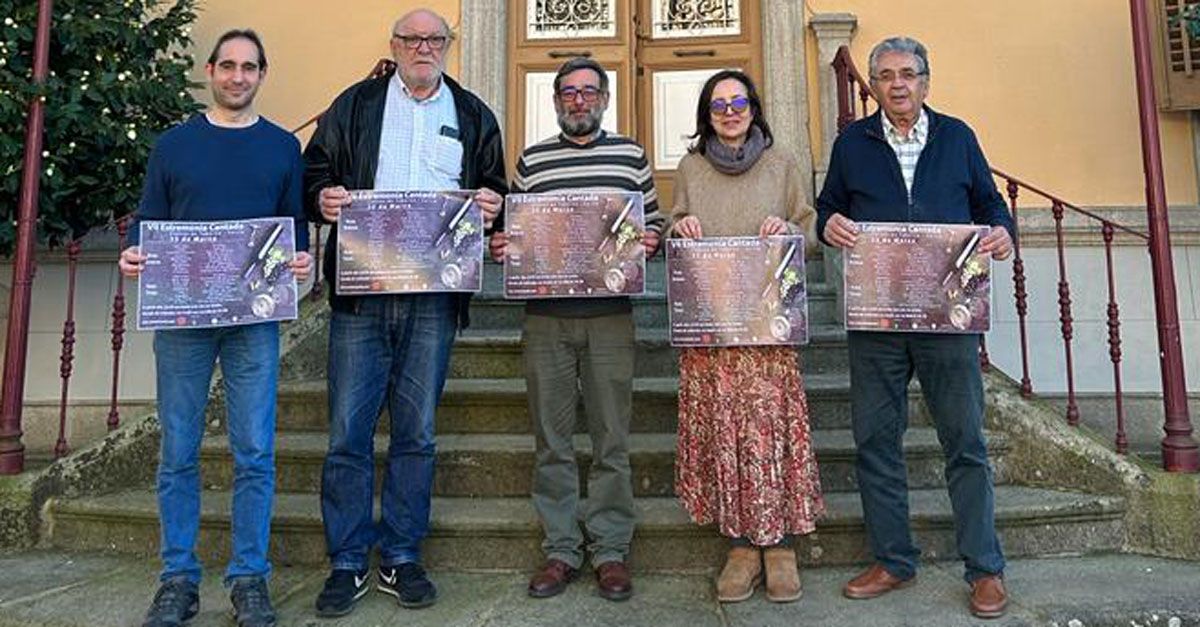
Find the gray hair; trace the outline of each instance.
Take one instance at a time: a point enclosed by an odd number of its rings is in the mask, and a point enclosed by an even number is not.
[[[411,18],[418,14],[424,14],[439,20],[442,26],[445,36],[452,41],[456,38],[454,31],[446,19],[435,11],[425,8],[419,8],[407,12],[395,21],[392,27],[392,33],[397,32],[401,26]]]
[[[877,66],[879,58],[888,53],[900,53],[912,55],[916,60],[918,74],[925,76],[927,81],[930,71],[927,49],[923,44],[912,38],[904,36],[886,38],[873,48],[869,57],[869,72],[872,79],[877,75]]]

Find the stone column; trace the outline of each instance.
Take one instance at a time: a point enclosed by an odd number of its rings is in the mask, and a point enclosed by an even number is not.
[[[764,104],[776,141],[794,152],[803,176],[805,196],[809,203],[813,201],[812,174],[812,152],[809,131],[809,95],[807,91],[807,71],[804,29],[804,4],[802,0],[762,0],[764,77]]]
[[[458,34],[461,54],[460,76],[462,84],[482,98],[494,112],[502,130],[506,121],[507,53],[508,3],[502,0],[461,0],[461,26]]]
[[[814,15],[809,23],[817,39],[818,47],[819,99],[822,145],[817,162],[814,179],[818,195],[824,183],[830,153],[837,134],[837,120],[838,114],[836,77],[831,64],[841,46],[850,44],[857,24],[857,17],[848,13],[825,13]],[[837,288],[837,319],[844,322],[844,302],[842,264],[842,255],[837,249],[825,247],[823,256],[825,265],[825,281]]]
[[[822,145],[816,168],[816,189],[820,189],[828,168],[828,160],[832,145],[837,133],[837,121],[838,113],[835,74],[831,65],[840,47],[851,43],[857,22],[856,16],[848,13],[823,13],[814,15],[810,22],[810,27],[816,36],[818,45],[819,103]]]

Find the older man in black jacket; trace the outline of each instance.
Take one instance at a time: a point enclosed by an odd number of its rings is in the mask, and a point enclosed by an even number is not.
[[[395,596],[403,607],[425,607],[435,602],[436,590],[421,566],[420,543],[428,531],[435,452],[433,418],[445,381],[452,342],[457,329],[467,326],[469,295],[445,293],[342,297],[332,290],[328,372],[330,441],[322,478],[322,514],[332,571],[316,603],[319,616],[340,616],[350,612],[369,587],[368,553],[377,542],[381,553],[378,590]],[[353,189],[431,190],[474,189],[487,226],[497,217],[506,188],[501,135],[494,115],[480,99],[443,74],[445,53],[454,36],[444,18],[431,11],[420,8],[401,17],[393,26],[390,46],[398,67],[394,73],[360,82],[341,93],[323,117],[305,152],[306,207],[312,219],[335,224]],[[373,522],[374,430],[386,399],[392,421],[379,524]],[[337,242],[330,236],[326,250],[325,276],[335,276]]]
[[[914,581],[918,553],[909,524],[907,481],[901,441],[907,425],[908,382],[916,374],[946,457],[945,471],[955,520],[957,546],[971,587],[970,609],[977,618],[994,618],[1003,615],[1008,600],[1002,579],[1005,563],[995,529],[993,481],[983,429],[984,392],[978,356],[979,336],[850,331],[848,337],[857,474],[865,522],[876,563],[842,588],[846,598],[871,599]],[[828,177],[818,200],[818,232],[825,244],[850,249],[857,243],[858,221],[980,224],[992,227],[976,249],[1002,261],[1013,252],[1015,225],[996,187],[974,133],[961,121],[924,106],[929,87],[929,63],[925,47],[913,39],[898,36],[879,43],[870,55],[870,81],[881,110],[847,127],[833,145]]]

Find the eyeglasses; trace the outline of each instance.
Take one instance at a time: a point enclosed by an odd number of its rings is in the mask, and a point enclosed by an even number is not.
[[[425,36],[413,35],[403,35],[395,32],[392,37],[400,40],[407,49],[411,50],[415,50],[419,49],[422,43],[426,43],[431,50],[438,51],[443,50],[447,43],[449,38],[444,35]]]
[[[736,114],[740,114],[746,112],[750,107],[750,102],[748,98],[744,96],[738,96],[728,101],[721,99],[715,99],[710,102],[710,113],[715,116],[725,115],[731,110]]]
[[[574,102],[580,95],[585,103],[594,103],[599,100],[600,96],[606,92],[596,87],[590,86],[585,86],[581,88],[566,87],[559,90],[555,95],[558,100],[566,105]]]
[[[887,83],[892,83],[898,76],[904,83],[911,83],[917,80],[919,77],[927,75],[927,72],[918,72],[915,70],[907,68],[901,70],[897,73],[890,70],[881,71],[872,78],[878,82]]]

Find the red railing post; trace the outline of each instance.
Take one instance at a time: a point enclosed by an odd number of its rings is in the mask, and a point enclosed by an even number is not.
[[[854,112],[855,108],[852,91],[851,92],[852,80],[850,74],[849,52],[847,47],[842,47],[838,51],[832,64],[835,72],[837,91],[838,112],[837,125],[838,133],[842,132],[855,118]]]
[[[1055,222],[1059,276],[1058,288],[1061,326],[1064,343],[1068,399],[1066,417],[1069,425],[1076,427],[1079,423],[1079,413],[1076,401],[1074,381],[1072,348],[1073,330],[1073,319],[1071,311],[1070,285],[1067,276],[1065,257],[1065,245],[1062,221],[1065,207],[1059,202],[1055,201],[1052,205],[1052,210]]]
[[[24,449],[21,424],[28,338],[28,330],[36,233],[37,204],[41,172],[45,99],[41,96],[32,98],[29,104],[24,150],[24,158],[16,228],[16,250],[12,276],[3,382],[0,388],[0,474],[18,474],[24,470]],[[49,43],[53,0],[38,0],[38,17],[35,38],[32,80],[35,85],[43,85],[48,75]]]
[[[76,287],[76,279],[78,262],[81,251],[81,245],[77,238],[69,243],[67,248],[68,260],[68,280],[66,317],[64,322],[60,363],[61,390],[60,401],[59,430],[54,452],[55,459],[62,458],[70,452],[66,436],[66,428],[69,385],[73,367],[75,336],[74,302]]]
[[[107,429],[112,431],[118,428],[120,419],[118,405],[118,396],[121,352],[123,348],[124,325],[125,317],[124,276],[118,271],[116,292],[113,300],[112,323],[112,378],[110,400],[110,408],[107,419]],[[117,221],[117,229],[119,241],[119,250],[124,250],[126,243],[129,225],[129,215]]]
[[[1106,270],[1108,290],[1107,323],[1110,360],[1113,364],[1114,392],[1116,416],[1116,425],[1115,448],[1118,453],[1124,455],[1128,450],[1128,442],[1125,430],[1121,372],[1120,364],[1122,356],[1120,334],[1119,309],[1116,299],[1113,258],[1112,253],[1114,234],[1112,223],[1104,222],[1102,228],[1103,239],[1105,244]]]
[[[314,251],[314,266],[313,270],[314,282],[310,295],[314,300],[318,300],[321,296],[323,292],[323,282],[321,262],[322,246],[321,238],[322,228],[323,224],[315,223],[315,238],[312,247]]]
[[[1135,68],[1150,239],[1149,245],[1153,278],[1165,417],[1164,426],[1165,436],[1161,443],[1165,470],[1175,472],[1200,472],[1200,447],[1192,436],[1193,430],[1190,422],[1170,240],[1158,121],[1146,0],[1130,0]]]
[[[1031,381],[1028,345],[1027,315],[1028,311],[1025,271],[1019,233],[1014,244],[1013,277],[1015,302],[1018,319],[1022,365],[1022,376],[1020,384],[1020,390],[1023,397],[1028,398],[1032,396],[1033,390]],[[1011,212],[1015,228],[1019,231],[1018,206],[1019,186],[1012,178],[1006,178],[1006,189],[1009,199]]]

